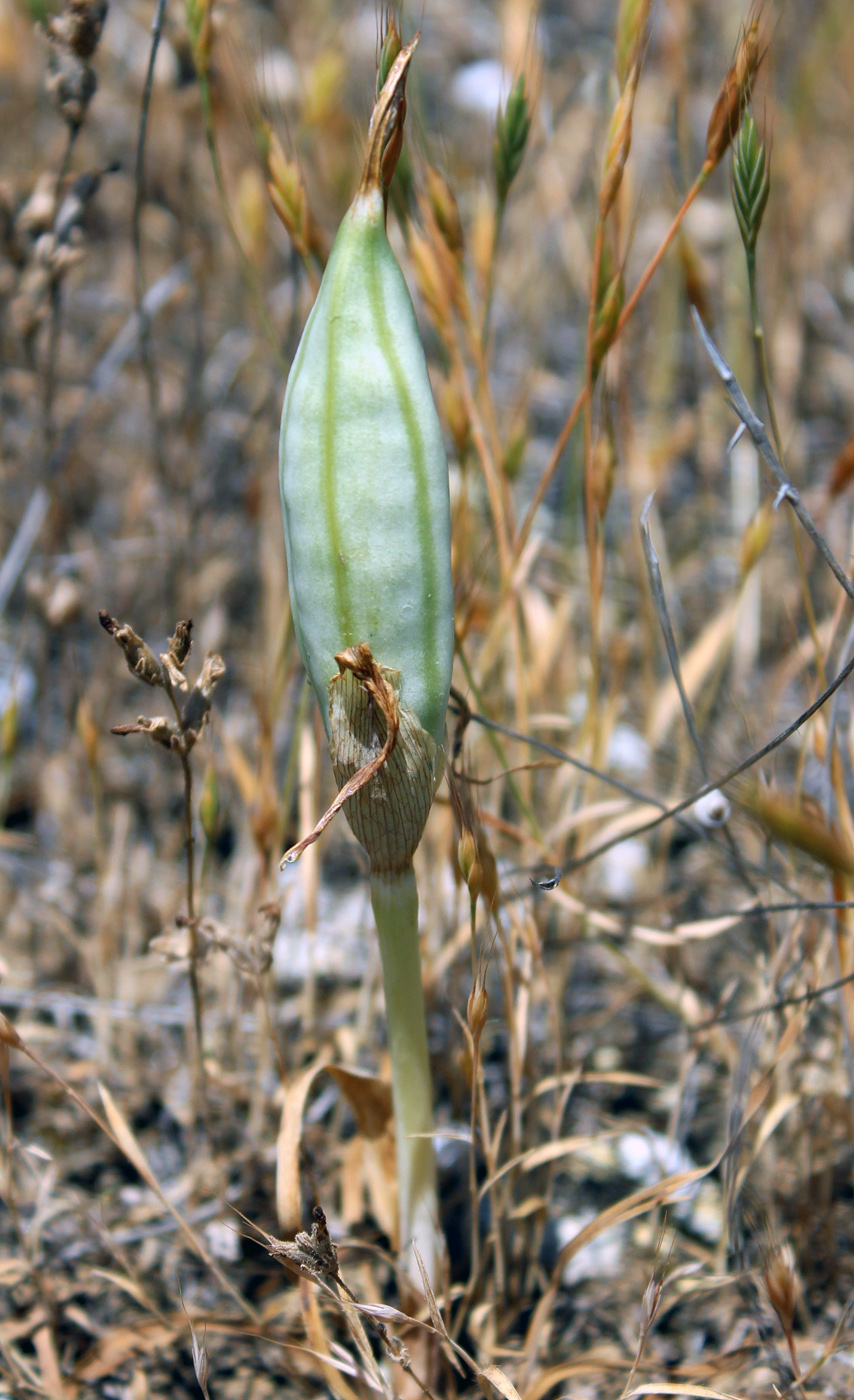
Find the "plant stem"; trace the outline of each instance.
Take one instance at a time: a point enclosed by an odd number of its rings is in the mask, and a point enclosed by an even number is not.
[[[763,327],[759,310],[755,250],[747,250],[746,255],[752,329],[763,388],[778,456],[785,467],[785,461],[774,401]]]
[[[142,262],[142,212],[145,195],[145,150],[148,121],[156,61],[165,16],[166,0],[158,0],[151,30],[152,38],[141,104],[135,164],[135,192],[132,219],[132,238],[134,258],[134,281],[140,352],[147,387],[151,420],[153,460],[160,477],[165,481],[165,465],[160,431],[158,387],[154,363],[151,351],[149,318],[144,303],[144,280]]]
[[[414,1240],[422,1257],[429,1280],[437,1286],[443,1245],[439,1227],[435,1155],[433,1142],[432,1085],[428,1049],[418,934],[418,895],[412,862],[400,872],[371,872],[371,896],[380,944],[391,1067],[397,1153],[400,1245],[403,1251]],[[420,1274],[407,1257],[407,1271],[417,1281]]]
[[[605,221],[600,218],[597,224],[592,263],[585,362],[584,429],[584,504],[590,587],[591,669],[590,692],[590,714],[598,715],[599,668],[600,664],[599,628],[602,579],[599,566],[598,537],[599,523],[594,491],[592,450],[593,444],[592,406],[594,377],[593,356],[593,344],[598,306],[599,284],[605,237]]]
[[[494,220],[493,236],[487,273],[482,330],[480,339],[482,355],[486,358],[489,336],[490,323],[494,291],[495,271],[500,234],[507,200],[497,199]]]
[[[204,1064],[202,999],[198,969],[199,952],[198,939],[198,927],[195,909],[195,849],[193,831],[192,779],[192,766],[189,754],[185,749],[179,747],[178,752],[181,764],[184,783],[184,804],[187,912],[189,943],[189,973],[197,1053],[196,1081],[197,1099],[197,1116],[202,1118],[206,1104],[206,1080]],[[168,684],[164,687],[175,712],[182,737],[185,733],[183,715],[172,686]]]
[[[704,164],[684,200],[660,246],[651,260],[628,301],[625,305],[617,323],[614,340],[618,338],[634,311],[637,304],[681,226],[690,207],[703,187],[713,167]]]
[[[194,885],[195,873],[195,856],[193,830],[192,787],[192,766],[188,755],[181,753],[181,759],[184,781],[185,807],[185,835],[189,948],[189,978],[192,998],[198,1061],[197,1071],[200,1098],[203,1103],[205,1096],[205,1079],[203,1037],[202,1002],[198,970],[198,931],[195,910]]]
[[[756,350],[760,374],[774,441],[781,465],[786,471],[786,463],[776,410],[763,326],[759,307],[755,249],[746,249],[746,257],[752,331]],[[817,671],[823,688],[826,684],[826,677],[821,646],[803,554],[791,502],[786,498],[787,512],[801,585],[807,622],[817,659]]]

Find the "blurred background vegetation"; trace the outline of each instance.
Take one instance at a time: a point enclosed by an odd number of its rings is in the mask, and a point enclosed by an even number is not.
[[[763,422],[772,390],[783,466],[843,570],[851,566],[854,457],[854,17],[849,0],[781,0],[749,13],[737,1],[432,0],[396,16],[405,40],[422,30],[409,84],[405,155],[391,193],[388,230],[413,294],[447,442],[453,509],[459,700],[449,718],[459,799],[441,789],[418,859],[449,1277],[443,1312],[468,1360],[456,1372],[434,1338],[383,1312],[434,1395],[512,1384],[523,1398],[619,1396],[645,1384],[695,1385],[694,1393],[848,1395],[854,1204],[854,986],[781,1007],[854,970],[852,712],[844,685],[786,743],[719,793],[689,802],[806,711],[851,657],[850,603],[743,435],[689,314],[695,307]],[[372,1332],[360,1352],[334,1299],[271,1260],[233,1209],[262,1231],[291,1234],[320,1202],[341,1251],[341,1273],[362,1303],[419,1310],[394,1270],[394,1178],[379,974],[362,855],[343,820],[281,876],[278,857],[326,808],[335,789],[289,616],[276,462],[285,378],[336,229],[358,181],[385,17],[371,4],[175,0],[157,9],[159,45],[145,102],[155,10],[148,0],[71,0],[67,8],[0,0],[0,994],[4,1112],[0,1241],[0,1395],[195,1395],[204,1339],[212,1395],[409,1393],[413,1381]],[[191,683],[210,653],[226,662],[193,760],[194,902],[188,911],[182,764],[144,734],[111,735],[110,728],[161,712],[97,623],[102,608],[162,653],[179,620],[192,619]],[[723,147],[745,116],[746,91],[729,89],[751,36],[756,47],[750,106],[771,179],[754,262],[769,381],[757,356],[745,244],[732,204],[729,148],[700,181],[717,101],[728,99]],[[478,946],[490,999],[476,1092],[478,1202],[470,1184],[469,904],[456,857],[460,818],[479,849]],[[690,206],[624,330],[615,327],[690,190]],[[664,599],[694,724],[693,740],[667,656]],[[198,1062],[187,973],[199,980],[205,1065]],[[662,575],[658,592],[638,523],[652,491],[647,521]],[[634,831],[680,801],[680,818]]]

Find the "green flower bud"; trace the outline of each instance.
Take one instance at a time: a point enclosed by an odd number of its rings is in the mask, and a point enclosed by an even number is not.
[[[376,662],[401,673],[401,697],[436,743],[442,743],[453,656],[453,596],[450,559],[450,512],[447,464],[441,431],[411,299],[386,234],[383,197],[384,157],[394,140],[411,44],[398,56],[384,94],[397,73],[397,93],[374,110],[366,165],[359,191],[340,229],[290,374],[283,412],[280,448],[280,478],[291,597],[298,644],[330,734],[329,685],[340,671],[334,657],[345,649],[367,643]]]

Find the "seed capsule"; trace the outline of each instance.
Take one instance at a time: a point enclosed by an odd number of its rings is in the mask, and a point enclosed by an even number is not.
[[[401,673],[401,698],[438,745],[442,743],[453,653],[453,622],[448,475],[442,436],[410,295],[384,228],[386,184],[391,177],[388,158],[400,136],[406,73],[415,43],[401,50],[390,71],[371,121],[368,155],[358,193],[342,223],[290,373],[283,413],[280,446],[280,477],[291,599],[298,643],[330,735],[329,684],[339,672],[335,654],[367,642],[376,661]]]

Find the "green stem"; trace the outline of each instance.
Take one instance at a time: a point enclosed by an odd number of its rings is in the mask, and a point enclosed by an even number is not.
[[[408,1254],[410,1240],[416,1243],[432,1285],[437,1286],[443,1245],[439,1228],[435,1155],[433,1141],[432,1089],[418,938],[418,895],[412,863],[399,872],[371,872],[371,896],[380,944],[391,1065],[397,1153],[400,1245],[407,1253],[407,1269],[417,1282],[420,1278],[414,1260]]]
[[[755,249],[746,248],[746,256],[752,332],[756,349],[761,380],[776,449],[782,467],[786,471],[786,461],[776,411],[764,333],[759,306]],[[801,543],[791,503],[787,500],[787,512],[801,585],[807,622],[815,651],[819,676],[824,684],[824,671],[823,656]]]
[[[772,388],[764,334],[760,313],[758,299],[755,251],[747,250],[746,252],[752,331],[756,348],[761,378],[776,448],[781,464],[785,465],[785,460],[776,412]]]

